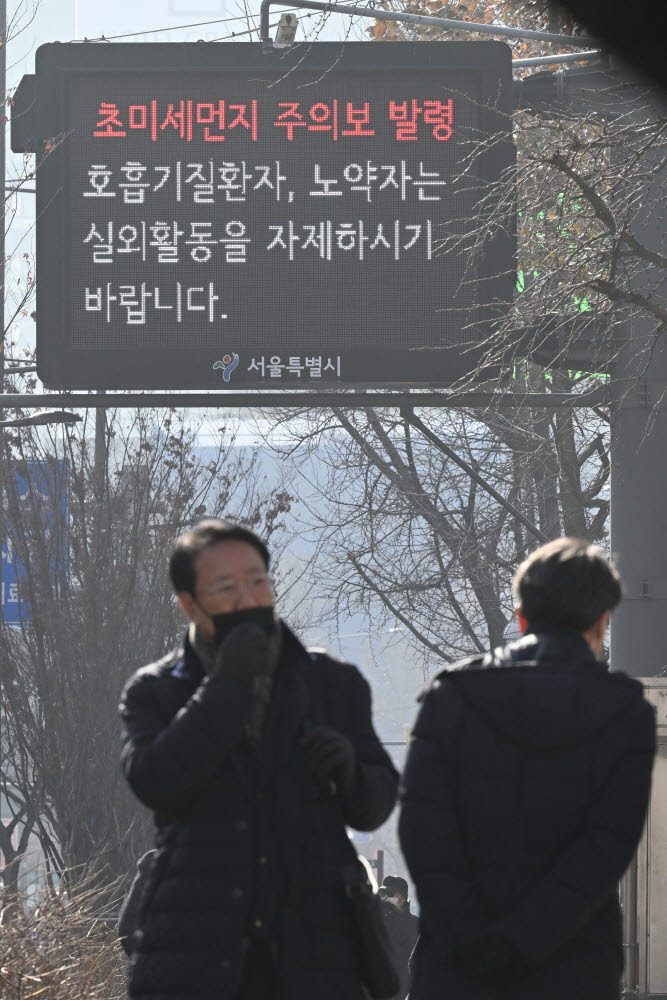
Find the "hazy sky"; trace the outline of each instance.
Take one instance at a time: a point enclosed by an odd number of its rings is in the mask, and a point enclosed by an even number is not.
[[[32,70],[34,49],[44,42],[106,37],[133,32],[143,32],[132,40],[140,42],[216,40],[234,31],[241,32],[248,28],[244,4],[228,0],[118,0],[104,4],[96,0],[39,0],[37,12],[33,22],[12,46],[14,50],[9,61],[14,64],[9,80]],[[318,30],[320,40],[332,40],[342,37],[348,25],[346,17],[330,15],[323,19],[319,13],[302,21],[298,37],[304,38],[304,29],[311,31]],[[251,14],[251,27],[258,24],[260,0],[249,0],[248,7]],[[29,13],[35,0],[25,0],[22,4],[12,7],[12,0],[8,0],[8,13],[11,18],[12,9]],[[214,19],[230,19],[218,24],[200,24]],[[241,36],[241,40],[257,40],[257,34]],[[353,37],[364,37],[357,31]],[[271,21],[278,18],[272,13]]]

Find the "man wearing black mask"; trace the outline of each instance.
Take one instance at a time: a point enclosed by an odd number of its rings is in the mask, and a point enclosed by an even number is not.
[[[387,875],[378,891],[383,903],[382,912],[391,947],[391,952],[401,983],[400,989],[392,1000],[403,1000],[408,995],[410,987],[409,962],[419,935],[419,922],[417,917],[410,912],[407,881],[399,876]]]
[[[345,825],[372,831],[388,817],[395,800],[397,776],[372,727],[369,687],[355,668],[320,653],[308,653],[274,611],[268,550],[253,532],[228,522],[208,519],[180,538],[170,560],[170,577],[179,601],[191,622],[182,648],[136,673],[125,688],[120,708],[124,725],[123,770],[136,796],[155,813],[157,854],[143,896],[132,948],[129,991],[132,1000],[296,1000],[317,994],[319,1000],[361,1000],[366,995],[361,981],[358,947],[341,871],[351,858]]]

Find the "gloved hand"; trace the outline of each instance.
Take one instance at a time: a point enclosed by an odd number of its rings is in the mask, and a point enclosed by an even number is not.
[[[500,986],[509,982],[527,971],[527,966],[517,947],[501,934],[490,932],[465,943],[456,949],[453,956],[455,963],[471,980],[486,986]]]
[[[221,644],[217,656],[214,672],[216,674],[221,671],[228,675],[250,683],[269,669],[269,640],[264,630],[255,624],[245,623],[234,627]]]
[[[356,755],[353,745],[343,734],[329,727],[323,726],[312,726],[307,729],[300,741],[303,748],[316,785],[326,794],[334,795],[338,793],[345,797],[352,795],[356,791],[359,779]]]

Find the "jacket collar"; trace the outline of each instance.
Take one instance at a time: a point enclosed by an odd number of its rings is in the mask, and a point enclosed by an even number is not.
[[[606,664],[596,659],[588,643],[578,631],[567,626],[538,624],[534,626],[521,638],[503,647],[499,647],[485,657],[482,666],[487,667],[498,667],[527,666],[542,667],[552,672],[568,672],[589,671],[604,673],[608,668]]]
[[[177,661],[171,672],[171,676],[188,681],[195,687],[199,686],[205,675],[205,673],[203,665],[189,638],[189,629],[186,631],[181,651]]]

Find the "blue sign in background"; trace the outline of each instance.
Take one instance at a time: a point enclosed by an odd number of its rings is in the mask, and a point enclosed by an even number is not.
[[[66,462],[48,463],[40,461],[28,461],[24,476],[15,470],[14,483],[22,516],[25,516],[28,531],[35,529],[35,516],[41,519],[40,531],[44,544],[48,545],[50,573],[55,580],[60,575],[64,580],[66,567],[66,531],[68,512]],[[6,536],[2,544],[2,570],[1,603],[3,617],[6,624],[15,626],[32,621],[32,611],[22,586],[29,576],[12,543],[12,526],[9,518],[6,524]],[[35,500],[39,501],[38,511],[32,510]]]

